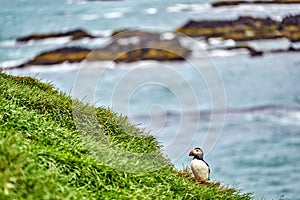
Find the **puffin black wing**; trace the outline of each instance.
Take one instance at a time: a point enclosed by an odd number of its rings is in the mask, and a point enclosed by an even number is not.
[[[203,159],[203,161],[208,167],[208,180],[210,180],[210,169],[209,164],[205,161]]]

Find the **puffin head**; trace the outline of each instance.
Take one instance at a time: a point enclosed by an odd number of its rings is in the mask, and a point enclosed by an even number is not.
[[[199,159],[203,159],[203,156],[204,154],[202,149],[198,147],[194,148],[191,152],[190,150],[189,156],[194,156],[194,157]]]

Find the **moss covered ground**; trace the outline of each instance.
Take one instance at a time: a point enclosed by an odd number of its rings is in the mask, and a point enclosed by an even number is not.
[[[76,102],[79,108],[89,107],[95,111],[101,137],[105,136],[109,142],[122,151],[135,153],[160,152],[160,146],[156,139],[128,122],[126,117],[117,114],[106,108],[98,108],[72,100],[69,96],[58,91],[50,85],[29,77],[15,77],[0,72],[0,199],[128,199],[251,199],[251,195],[242,193],[234,189],[221,186],[217,183],[203,184],[198,183],[187,173],[176,170],[169,161],[160,153],[156,154],[164,165],[156,169],[140,173],[108,165],[108,159],[100,159],[95,156],[88,143],[83,138],[74,121],[72,105]],[[109,152],[101,155],[109,158]],[[121,164],[123,157],[117,157]],[[144,163],[138,163],[142,168]],[[98,146],[93,142],[92,147]],[[94,130],[93,135],[98,134]]]

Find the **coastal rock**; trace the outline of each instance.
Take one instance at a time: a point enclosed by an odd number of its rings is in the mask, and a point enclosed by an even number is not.
[[[217,1],[212,3],[213,8],[214,7],[229,6],[234,6],[244,4],[248,4],[246,5],[253,4],[295,4],[300,3],[300,0],[250,0],[252,1],[239,0],[235,1],[237,0],[232,1],[232,0],[224,1]]]
[[[284,49],[276,49],[265,51],[260,51],[253,48],[245,44],[246,45],[240,45],[233,47],[228,47],[223,49],[225,50],[229,50],[244,49],[248,50],[250,56],[252,57],[263,56],[265,54],[283,53],[296,53],[300,52],[300,49],[292,46],[288,47],[290,48]]]
[[[293,53],[294,52],[298,52],[296,53],[300,52],[300,48],[296,48],[291,46],[287,49],[274,50],[267,52],[270,53],[282,53],[289,52]]]
[[[224,50],[232,50],[241,49],[245,49],[250,53],[248,54],[252,57],[263,56],[264,52],[260,51],[257,50],[247,45],[238,45],[240,46],[230,47],[224,48]]]
[[[18,38],[17,39],[16,41],[19,42],[28,42],[32,40],[40,40],[52,38],[66,37],[70,37],[71,40],[76,40],[86,38],[95,38],[97,37],[90,34],[85,31],[80,29],[78,29],[74,30],[65,32],[57,33],[52,33],[38,34],[34,34]]]
[[[113,38],[113,42],[104,49],[108,49],[116,55],[118,55],[114,60],[117,62],[132,62],[140,60],[154,60],[163,61],[182,60],[190,54],[190,50],[184,47],[180,43],[180,37],[174,33],[162,33],[150,32],[139,30],[119,30],[112,34]]]
[[[235,20],[212,20],[190,21],[183,26],[177,29],[178,32],[185,34],[192,37],[202,37],[206,38],[215,37],[220,37],[224,39],[232,39],[236,41],[244,41],[266,39],[270,39],[281,38],[285,37],[293,41],[300,41],[300,19],[299,14],[295,16],[289,16],[284,18],[281,22],[273,20],[269,18],[240,17]]]
[[[298,15],[292,16],[288,16],[283,19],[281,25],[282,23],[281,30],[282,34],[286,37],[288,38],[293,42],[299,42],[300,40],[300,14]]]
[[[33,65],[50,65],[57,64],[65,62],[71,62],[69,63],[79,62],[86,58],[90,52],[91,50],[86,48],[78,47],[63,47],[65,48],[61,48],[54,50],[48,51],[40,54],[36,56],[31,60],[20,65],[13,67],[14,68],[21,68]]]
[[[159,33],[136,30],[120,30],[111,36],[111,43],[101,48],[92,49],[80,47],[65,47],[45,52],[38,55],[31,60],[18,66],[12,68],[19,68],[34,65],[48,65],[57,64],[65,62],[71,62],[69,63],[79,62],[85,59],[89,61],[93,61],[110,60],[116,62],[133,62],[141,60],[175,61],[182,60],[190,54],[190,50],[182,46],[179,41],[180,37],[172,33]]]
[[[296,25],[296,26],[300,24],[300,13],[299,15],[289,16],[285,17],[282,21],[282,24],[286,26],[289,25]]]

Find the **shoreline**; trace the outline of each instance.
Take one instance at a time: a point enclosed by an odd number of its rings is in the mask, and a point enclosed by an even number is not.
[[[257,5],[264,4],[262,5],[279,4],[299,4],[300,2],[300,0],[253,0],[249,1],[239,0],[234,1],[230,0],[226,1],[220,0],[222,1],[216,1],[211,3],[212,7],[220,7],[229,6],[246,5]]]
[[[91,34],[85,30],[81,29],[76,29],[63,32],[46,33],[26,35],[15,39],[14,44],[19,45],[33,45],[50,39],[57,40],[61,40],[65,43],[59,47],[42,51],[26,61],[18,65],[12,66],[8,66],[7,69],[12,69],[23,68],[29,66],[39,66],[43,65],[47,66],[66,62],[75,63],[85,60],[98,61],[112,61],[116,63],[128,63],[145,60],[166,61],[182,61],[193,54],[194,49],[188,45],[182,44],[181,39],[185,37],[192,37],[198,42],[203,42],[205,46],[203,50],[209,51],[218,50],[237,50],[242,49],[247,50],[249,56],[260,56],[271,53],[294,52],[300,51],[300,48],[295,47],[294,43],[300,42],[300,14],[285,16],[280,22],[267,17],[265,18],[245,16],[240,16],[236,19],[228,20],[190,20],[181,26],[170,32],[159,32],[140,29],[120,29],[115,30],[107,37]],[[288,39],[290,44],[287,48],[275,48],[271,50],[263,50],[255,48],[247,43],[253,41],[278,39],[279,38],[284,38]],[[212,7],[226,3],[230,4],[257,3],[259,4],[265,1],[256,0],[258,1],[219,1],[211,3]],[[222,44],[231,39],[234,43],[228,46],[223,44],[215,46],[208,40],[218,38]],[[88,44],[93,43],[94,46],[98,43],[97,39],[101,39],[109,41],[101,47],[91,48]],[[298,2],[299,0],[275,0],[268,3],[280,2],[285,3]],[[89,40],[90,42],[83,43],[84,40]]]

